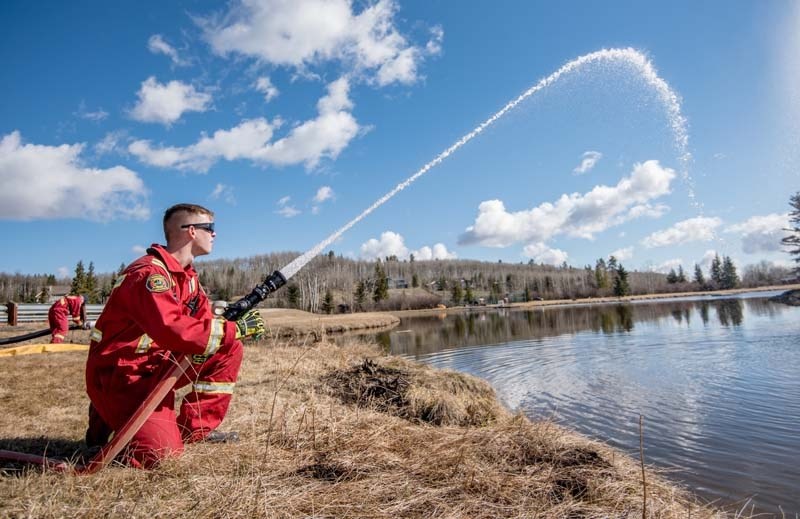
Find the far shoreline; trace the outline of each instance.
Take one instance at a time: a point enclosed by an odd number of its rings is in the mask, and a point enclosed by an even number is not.
[[[633,295],[620,297],[598,297],[578,299],[565,299],[518,302],[503,304],[489,304],[482,306],[457,306],[442,308],[403,310],[379,312],[391,314],[401,318],[414,316],[433,315],[444,313],[456,313],[467,312],[484,309],[526,309],[555,306],[577,306],[622,303],[637,301],[653,301],[692,297],[721,296],[735,295],[744,293],[774,291],[788,291],[800,289],[800,283],[785,285],[773,285],[758,287],[730,289],[724,290],[683,292],[648,294]]]

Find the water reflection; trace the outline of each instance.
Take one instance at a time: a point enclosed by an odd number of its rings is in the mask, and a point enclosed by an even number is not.
[[[376,335],[381,345],[390,347],[393,353],[404,355],[419,355],[449,348],[503,343],[520,339],[543,338],[589,331],[610,334],[633,331],[635,327],[650,324],[658,326],[691,326],[693,318],[699,318],[704,325],[709,325],[711,309],[719,325],[727,327],[742,326],[745,304],[749,312],[759,316],[774,316],[779,310],[766,299],[717,299],[709,300],[591,305],[580,305],[561,307],[540,307],[532,310],[480,308],[459,314],[441,314],[403,319],[399,328]]]
[[[800,422],[800,347],[800,309],[775,304],[762,297],[704,298],[590,306],[547,307],[530,310],[482,310],[454,315],[403,319],[397,329],[380,335],[393,353],[411,356],[431,364],[474,374],[490,381],[506,404],[531,416],[550,416],[581,432],[628,451],[638,450],[637,416],[645,415],[647,459],[671,470],[674,478],[686,482],[707,499],[730,503],[753,496],[757,511],[775,513],[779,504],[789,516],[800,512],[800,437],[797,433]]]

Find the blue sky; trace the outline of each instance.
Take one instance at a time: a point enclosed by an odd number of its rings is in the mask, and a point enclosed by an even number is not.
[[[110,271],[140,255],[149,243],[163,241],[159,222],[165,208],[180,201],[203,204],[215,209],[218,231],[213,257],[233,258],[284,250],[306,252],[526,91],[577,58],[594,56],[535,92],[340,237],[328,249],[356,259],[388,255],[554,263],[581,266],[615,253],[628,268],[661,270],[707,262],[713,252],[732,256],[740,267],[764,260],[789,264],[778,243],[787,223],[788,197],[800,189],[800,4],[789,1],[568,2],[518,1],[491,2],[298,0],[286,3],[275,0],[177,2],[3,2],[0,6],[0,57],[5,65],[0,91],[0,225],[3,229],[0,272],[70,273],[78,260],[93,261],[98,272]]]

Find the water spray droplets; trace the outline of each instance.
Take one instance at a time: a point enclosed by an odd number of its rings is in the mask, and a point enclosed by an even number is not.
[[[448,157],[526,99],[556,82],[563,76],[588,65],[600,62],[622,62],[633,67],[647,85],[654,89],[666,111],[678,156],[682,178],[687,186],[690,201],[697,210],[702,209],[695,199],[693,180],[689,173],[689,165],[692,160],[689,150],[689,142],[686,118],[682,115],[680,98],[658,74],[649,59],[643,53],[631,48],[604,49],[581,56],[567,63],[508,103],[504,107],[446,149],[411,176],[383,196],[352,220],[315,246],[291,262],[281,270],[287,280],[294,276],[300,269],[348,230],[376,209]]]

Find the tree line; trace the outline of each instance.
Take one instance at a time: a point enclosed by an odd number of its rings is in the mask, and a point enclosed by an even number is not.
[[[765,261],[744,267],[741,276],[731,257],[715,255],[707,276],[696,263],[691,281],[681,266],[666,273],[629,271],[614,257],[596,259],[594,266],[574,267],[569,265],[553,266],[530,262],[517,264],[468,260],[417,260],[412,256],[406,261],[392,256],[376,261],[359,260],[340,256],[331,251],[313,259],[290,280],[285,288],[270,296],[265,305],[323,312],[427,308],[442,304],[449,305],[472,304],[476,302],[527,301],[538,299],[569,299],[723,289],[779,284],[791,279],[792,270]],[[286,251],[243,258],[199,261],[195,263],[202,284],[212,299],[233,300],[247,293],[268,274],[283,267],[300,254]],[[0,274],[0,300],[24,302],[45,302],[49,296],[48,290],[59,281],[53,274]],[[90,303],[102,303],[109,295],[114,282],[126,265],[121,264],[117,272],[97,274],[91,261],[86,269],[82,260],[77,263],[72,280],[60,280],[71,284],[71,293],[87,295]],[[795,276],[800,275],[800,192],[790,197],[790,221],[793,225],[782,242],[798,266],[794,271]]]
[[[391,257],[376,261],[357,260],[336,255],[331,251],[313,259],[287,283],[286,287],[270,297],[266,305],[326,313],[341,311],[389,310],[434,307],[439,304],[453,305],[472,304],[481,300],[487,303],[529,301],[536,299],[571,299],[735,288],[739,286],[751,287],[782,283],[789,275],[789,270],[766,262],[745,267],[741,277],[730,257],[716,255],[707,276],[696,263],[691,281],[681,266],[665,274],[646,271],[628,271],[615,257],[599,258],[594,265],[580,268],[567,265],[555,266],[527,263],[488,262],[472,260],[401,260]],[[86,295],[90,303],[103,303],[108,296],[117,277],[125,267],[123,263],[116,272],[97,274],[93,262],[78,261],[71,279],[58,279],[52,274],[0,274],[0,300],[30,303],[46,302],[54,285],[70,285],[70,293]],[[212,299],[233,300],[247,293],[268,274],[283,267],[300,254],[291,252],[279,252],[245,258],[198,261],[195,265],[202,285]]]

